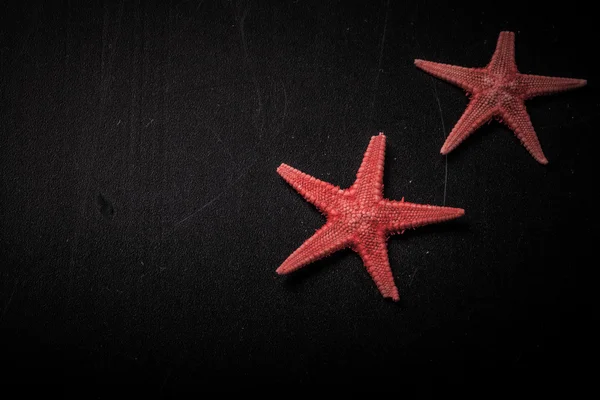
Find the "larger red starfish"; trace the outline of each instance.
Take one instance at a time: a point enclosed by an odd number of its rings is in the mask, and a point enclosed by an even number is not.
[[[533,157],[539,162],[546,165],[548,161],[544,154],[524,104],[525,100],[537,96],[569,90],[586,85],[586,80],[531,75],[519,73],[515,62],[514,41],[514,32],[500,32],[495,52],[489,64],[484,68],[468,68],[416,59],[414,64],[421,69],[439,78],[454,84],[472,94],[468,107],[447,138],[441,150],[441,154],[447,154],[487,121],[494,117],[498,117],[508,125]]]
[[[287,258],[277,270],[277,274],[287,274],[343,248],[351,248],[359,254],[382,295],[396,301],[400,298],[395,285],[389,263],[386,243],[388,235],[402,232],[407,229],[449,220],[464,215],[464,209],[415,204],[402,201],[392,201],[383,198],[383,175],[386,137],[382,134],[372,137],[353,185],[348,189],[344,190],[303,173],[285,164],[281,164],[277,171],[286,181],[308,201],[317,207],[327,218],[327,223]]]

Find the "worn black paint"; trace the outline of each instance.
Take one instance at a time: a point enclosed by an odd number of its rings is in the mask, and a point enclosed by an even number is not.
[[[1,381],[82,384],[94,392],[108,384],[140,385],[151,393],[175,393],[188,383],[251,382],[256,375],[267,381],[388,386],[397,391],[407,382],[454,382],[565,379],[587,376],[580,359],[588,350],[588,284],[593,266],[582,258],[593,248],[579,244],[591,231],[592,141],[598,107],[592,16],[585,9],[531,10],[481,4],[482,9],[447,8],[434,2],[367,2],[358,6],[339,1],[239,2],[208,1],[166,3],[30,2],[18,6],[2,3],[0,14],[0,359],[7,371]],[[385,182],[387,198],[435,204],[446,204],[468,210],[463,220],[413,231],[390,240],[390,261],[403,300],[398,305],[382,300],[356,254],[343,251],[286,279],[274,275],[278,265],[323,223],[323,218],[280,179],[274,170],[282,161],[341,187],[351,185],[370,136],[382,130],[388,135]],[[589,79],[588,88],[528,102],[528,108],[550,165],[539,166],[505,127],[495,122],[485,126],[448,157],[447,163],[438,150],[469,100],[457,89],[414,68],[414,57],[469,66],[484,66],[491,56],[498,33],[504,29],[517,31],[517,62],[521,72]]]

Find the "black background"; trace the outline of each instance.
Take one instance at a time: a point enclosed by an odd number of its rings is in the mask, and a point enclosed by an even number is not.
[[[0,126],[0,355],[4,382],[81,384],[100,394],[106,385],[121,384],[167,395],[201,383],[226,389],[251,383],[325,383],[397,390],[410,382],[584,382],[590,375],[582,360],[592,355],[589,305],[593,264],[585,258],[593,248],[582,243],[591,232],[593,118],[598,110],[592,14],[572,4],[558,9],[481,3],[480,8],[441,5],[436,2],[214,1],[160,3],[32,2],[0,6],[1,93]],[[389,240],[390,263],[402,298],[399,304],[382,299],[356,253],[343,251],[286,278],[274,274],[281,262],[325,221],[275,173],[282,161],[343,188],[352,183],[370,137],[382,130],[387,135],[385,190],[386,198],[465,208],[466,216],[460,220],[410,231]],[[489,62],[500,30],[515,30],[517,63],[521,72],[588,79],[587,88],[531,100],[526,104],[550,165],[538,165],[507,128],[495,121],[483,127],[446,158],[438,154],[445,138],[469,101],[462,91],[413,67],[414,58],[478,67]]]

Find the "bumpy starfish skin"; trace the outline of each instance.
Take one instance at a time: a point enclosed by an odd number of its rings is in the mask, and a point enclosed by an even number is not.
[[[587,80],[530,75],[519,73],[515,62],[514,41],[514,32],[500,32],[495,52],[489,64],[484,68],[468,68],[415,59],[416,66],[432,75],[456,85],[472,94],[468,107],[447,138],[441,150],[441,154],[447,154],[487,121],[494,117],[498,117],[511,128],[532,156],[540,163],[548,164],[524,104],[525,100],[536,96],[550,94],[585,86]]]
[[[464,209],[415,204],[402,201],[391,201],[383,198],[383,175],[385,151],[385,135],[379,134],[371,139],[353,185],[348,189],[344,190],[308,175],[285,164],[281,164],[277,171],[286,181],[308,201],[317,207],[327,218],[327,223],[287,258],[277,270],[277,274],[287,274],[344,248],[350,248],[359,254],[382,295],[395,301],[399,300],[399,294],[394,282],[389,263],[386,243],[388,235],[402,232],[407,229],[449,220],[464,215]]]

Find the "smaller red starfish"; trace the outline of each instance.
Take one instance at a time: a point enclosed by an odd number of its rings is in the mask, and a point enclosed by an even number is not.
[[[415,59],[415,66],[435,76],[458,86],[472,94],[469,105],[447,138],[441,150],[444,155],[450,152],[482,125],[493,117],[498,117],[511,128],[532,156],[540,163],[548,164],[524,104],[525,100],[537,96],[559,92],[585,86],[587,80],[520,74],[515,62],[514,32],[500,32],[495,52],[489,64],[484,68],[468,68]]]
[[[388,235],[400,233],[407,229],[449,220],[464,215],[464,209],[415,204],[402,201],[392,201],[383,198],[383,175],[385,151],[385,136],[381,133],[372,137],[365,154],[354,184],[348,189],[344,190],[303,173],[285,164],[281,164],[277,171],[286,181],[308,201],[317,207],[327,218],[327,223],[286,259],[276,272],[281,275],[289,273],[344,248],[350,248],[359,254],[382,295],[398,302],[400,296],[395,285],[389,263],[386,243]]]

